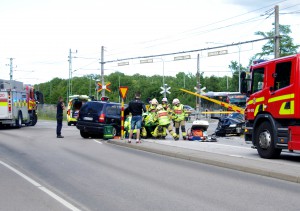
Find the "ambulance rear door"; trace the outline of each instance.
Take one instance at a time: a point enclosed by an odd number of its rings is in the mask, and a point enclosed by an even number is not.
[[[0,119],[7,119],[9,118],[8,105],[8,93],[6,92],[0,91]]]

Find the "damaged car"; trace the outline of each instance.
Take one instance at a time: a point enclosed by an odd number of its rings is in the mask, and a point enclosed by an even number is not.
[[[218,136],[225,136],[231,134],[240,135],[244,134],[245,128],[245,122],[244,115],[236,112],[229,114],[228,116],[218,117],[215,119],[219,119],[218,125],[215,131],[215,135]]]

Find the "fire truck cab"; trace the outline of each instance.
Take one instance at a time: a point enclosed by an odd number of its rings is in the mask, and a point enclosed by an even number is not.
[[[37,123],[36,104],[35,96],[33,87],[29,85],[25,85],[21,82],[13,80],[0,80],[0,125],[15,126],[19,128],[23,125],[22,124],[33,126]]]
[[[255,64],[250,67],[250,77],[248,80],[245,73],[241,74],[242,85],[241,89],[248,97],[245,113],[246,125],[245,138],[246,142],[251,143],[257,150],[260,157],[269,159],[278,157],[283,149],[294,150],[300,150],[300,54],[279,58]]]

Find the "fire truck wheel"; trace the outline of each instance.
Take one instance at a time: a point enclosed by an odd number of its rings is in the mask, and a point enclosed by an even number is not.
[[[32,117],[31,123],[30,126],[35,126],[38,120],[38,118],[35,112]]]
[[[260,157],[270,159],[279,157],[280,153],[281,153],[281,149],[279,149],[275,148],[274,139],[274,133],[273,129],[271,125],[268,121],[265,121],[258,126],[258,128],[255,133],[255,137],[257,150]]]
[[[22,113],[20,112],[19,111],[18,118],[16,121],[16,126],[17,128],[21,128],[22,124]]]

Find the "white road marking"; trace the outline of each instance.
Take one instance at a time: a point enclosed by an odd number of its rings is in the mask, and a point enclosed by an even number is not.
[[[237,155],[230,155],[228,156],[234,157],[243,158],[243,156]]]
[[[93,141],[99,144],[104,144],[100,141],[96,141],[98,140],[93,139]]]
[[[51,191],[45,187],[44,187],[29,177],[19,171],[11,166],[1,161],[0,160],[0,164],[1,164],[26,180],[33,185],[43,191],[56,200],[62,204],[66,207],[71,210],[78,211],[80,211],[80,209],[79,209],[68,202]]]

